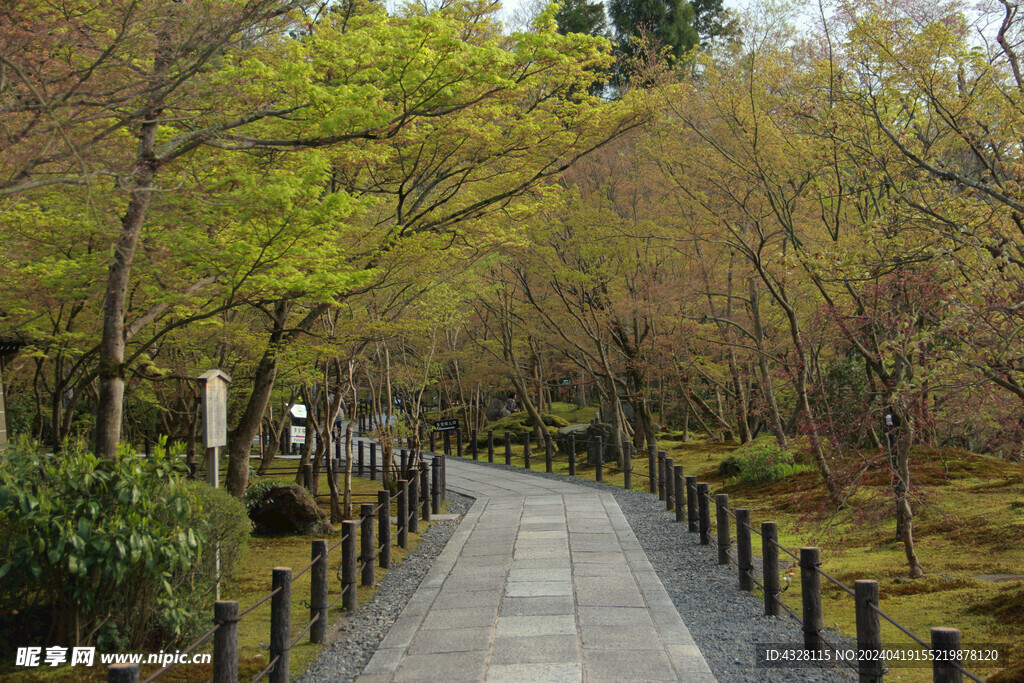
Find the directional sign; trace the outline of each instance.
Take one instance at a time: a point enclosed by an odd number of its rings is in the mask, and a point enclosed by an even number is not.
[[[293,444],[301,444],[305,443],[306,437],[306,426],[293,426],[290,427],[290,442]]]
[[[441,420],[435,421],[433,426],[435,431],[453,431],[459,428],[459,419],[445,419]]]

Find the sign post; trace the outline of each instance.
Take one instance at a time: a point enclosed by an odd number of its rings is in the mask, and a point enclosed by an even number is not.
[[[227,444],[227,388],[231,381],[231,376],[219,369],[212,369],[199,376],[202,389],[203,434],[206,453],[206,482],[216,489],[219,485],[219,449]],[[215,600],[220,600],[220,549],[219,543],[215,549],[215,563],[214,570],[216,575],[215,592]]]

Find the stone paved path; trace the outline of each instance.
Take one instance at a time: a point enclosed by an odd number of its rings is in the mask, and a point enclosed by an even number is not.
[[[383,681],[714,681],[712,674],[611,494],[590,488],[448,458],[447,488],[477,499],[460,526],[360,676],[360,683]]]

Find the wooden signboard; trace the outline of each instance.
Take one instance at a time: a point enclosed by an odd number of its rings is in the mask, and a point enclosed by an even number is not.
[[[435,431],[453,431],[459,428],[459,419],[445,419],[436,421],[435,421],[433,426]]]

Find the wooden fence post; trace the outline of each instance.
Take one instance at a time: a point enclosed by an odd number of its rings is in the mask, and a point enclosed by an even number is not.
[[[702,545],[710,545],[710,509],[708,495],[709,485],[705,483],[697,483],[697,500],[699,516],[699,523],[698,527],[700,543]]]
[[[432,428],[429,433],[429,443],[431,452],[436,452],[436,433]]]
[[[292,569],[279,567],[272,570],[272,590],[277,592],[271,599],[269,655],[271,662],[277,657],[277,662],[269,674],[269,680],[273,683],[288,683],[290,667],[290,628],[291,606],[291,581]]]
[[[569,454],[569,476],[576,476],[576,443],[574,434],[570,434],[568,442]]]
[[[507,466],[511,466],[511,433],[507,431],[505,433],[505,463]]]
[[[238,601],[215,601],[214,606],[214,621],[220,626],[214,635],[213,656],[213,683],[235,683],[238,679]]]
[[[753,591],[753,563],[750,522],[750,508],[737,508],[735,512],[736,516],[737,563],[739,576],[739,590]]]
[[[461,427],[455,429],[456,438],[457,456],[460,458],[464,457],[464,450],[463,445],[462,432]]]
[[[451,432],[447,430],[442,433],[443,441],[443,450],[445,455],[451,455]]]
[[[493,430],[488,430],[487,435],[487,446],[488,462],[493,464],[494,460],[494,434]]]
[[[530,450],[530,434],[528,431],[523,433],[524,462],[523,469],[531,469],[531,465],[530,458],[531,455]]]
[[[379,507],[378,516],[378,535],[380,544],[379,565],[381,568],[388,569],[391,565],[391,539],[390,502],[391,496],[389,491],[385,489],[378,492],[378,503]]]
[[[377,451],[377,445],[374,441],[369,444],[369,458],[370,480],[376,480],[377,476],[377,461],[376,457]]]
[[[327,540],[313,540],[311,546],[311,561],[319,556],[319,560],[310,569],[310,619],[318,618],[312,625],[310,629],[310,642],[318,644],[325,642],[328,624],[328,593],[329,589],[328,578],[329,559]]]
[[[472,429],[470,439],[471,455],[474,461],[478,460],[478,438],[477,429]]]
[[[697,480],[695,476],[685,476],[687,504],[687,516],[688,532],[695,533],[699,530],[698,516],[697,485]]]
[[[823,624],[820,576],[816,568],[820,565],[820,555],[818,547],[803,547],[800,551],[800,557],[802,608],[804,643],[805,650],[821,651],[823,646],[821,635]]]
[[[118,664],[113,664],[108,667],[108,672],[107,677],[108,683],[139,683],[139,664],[120,663]]]
[[[602,437],[598,436],[596,438],[596,451],[597,455],[596,459],[595,480],[598,482],[603,482],[603,441]]]
[[[632,454],[634,446],[631,442],[627,442],[624,447],[623,459],[624,471],[623,470],[624,480],[623,487],[628,490],[632,490]]]
[[[675,519],[678,524],[684,521],[686,508],[685,504],[684,469],[682,465],[674,465],[673,470],[673,486],[676,497],[675,506]]]
[[[357,458],[357,472],[358,476],[362,477],[365,475],[364,456],[364,451],[365,441],[358,441],[357,444],[358,457]]]
[[[420,461],[420,491],[422,491],[421,500],[421,516],[424,521],[431,521],[431,505],[432,501],[430,464],[425,461]]]
[[[672,511],[675,505],[674,484],[674,459],[665,457],[663,467],[665,483],[664,487],[665,491],[665,497],[666,511]]]
[[[881,650],[881,637],[879,613],[872,607],[878,605],[879,594],[877,581],[871,580],[856,580],[854,584],[855,596],[857,647],[859,651],[872,651],[877,652]],[[858,669],[861,683],[878,683],[883,680],[884,660],[877,656],[873,656],[858,661]]]
[[[730,554],[731,540],[729,514],[729,498],[728,494],[717,494],[715,499],[716,507],[717,539],[718,551],[718,565],[728,565],[730,562]]]
[[[961,672],[955,664],[962,664],[959,652],[961,648],[961,635],[959,629],[935,627],[931,629],[931,650],[936,654],[933,658],[933,683],[962,683],[963,677]]]
[[[553,440],[550,435],[546,435],[545,442],[545,471],[548,473],[553,473]]]
[[[441,460],[441,499],[443,504],[447,499],[447,487],[446,483],[447,481],[446,477],[447,471],[447,463],[446,459],[442,455]]]
[[[441,514],[441,465],[436,457],[430,461],[431,474],[432,478],[431,497],[432,512],[435,514]]]
[[[777,533],[777,526],[775,522],[763,522],[761,526],[762,541],[763,575],[765,614],[771,616],[777,616],[781,613],[779,597],[781,590],[778,556]]]
[[[648,444],[648,464],[649,468],[648,472],[649,484],[649,492],[654,495],[658,489],[658,478],[656,462],[657,458],[657,446],[654,442]]]
[[[397,512],[396,523],[398,539],[398,546],[403,549],[408,549],[408,490],[407,481],[403,479],[397,482]]]
[[[657,462],[656,462],[658,486],[658,496],[660,500],[664,501],[666,492],[665,485],[665,461],[666,451],[657,451]]]
[[[341,602],[348,613],[354,613],[358,606],[358,599],[356,582],[358,574],[358,554],[356,540],[358,523],[351,520],[342,521],[342,590],[346,592]]]
[[[375,530],[375,518],[374,505],[367,503],[360,506],[361,527],[360,532],[361,578],[361,585],[373,587],[375,583],[375,565],[376,553]]]
[[[418,533],[419,529],[419,495],[418,476],[414,472],[408,481],[408,511],[409,515],[408,530],[412,533]]]

